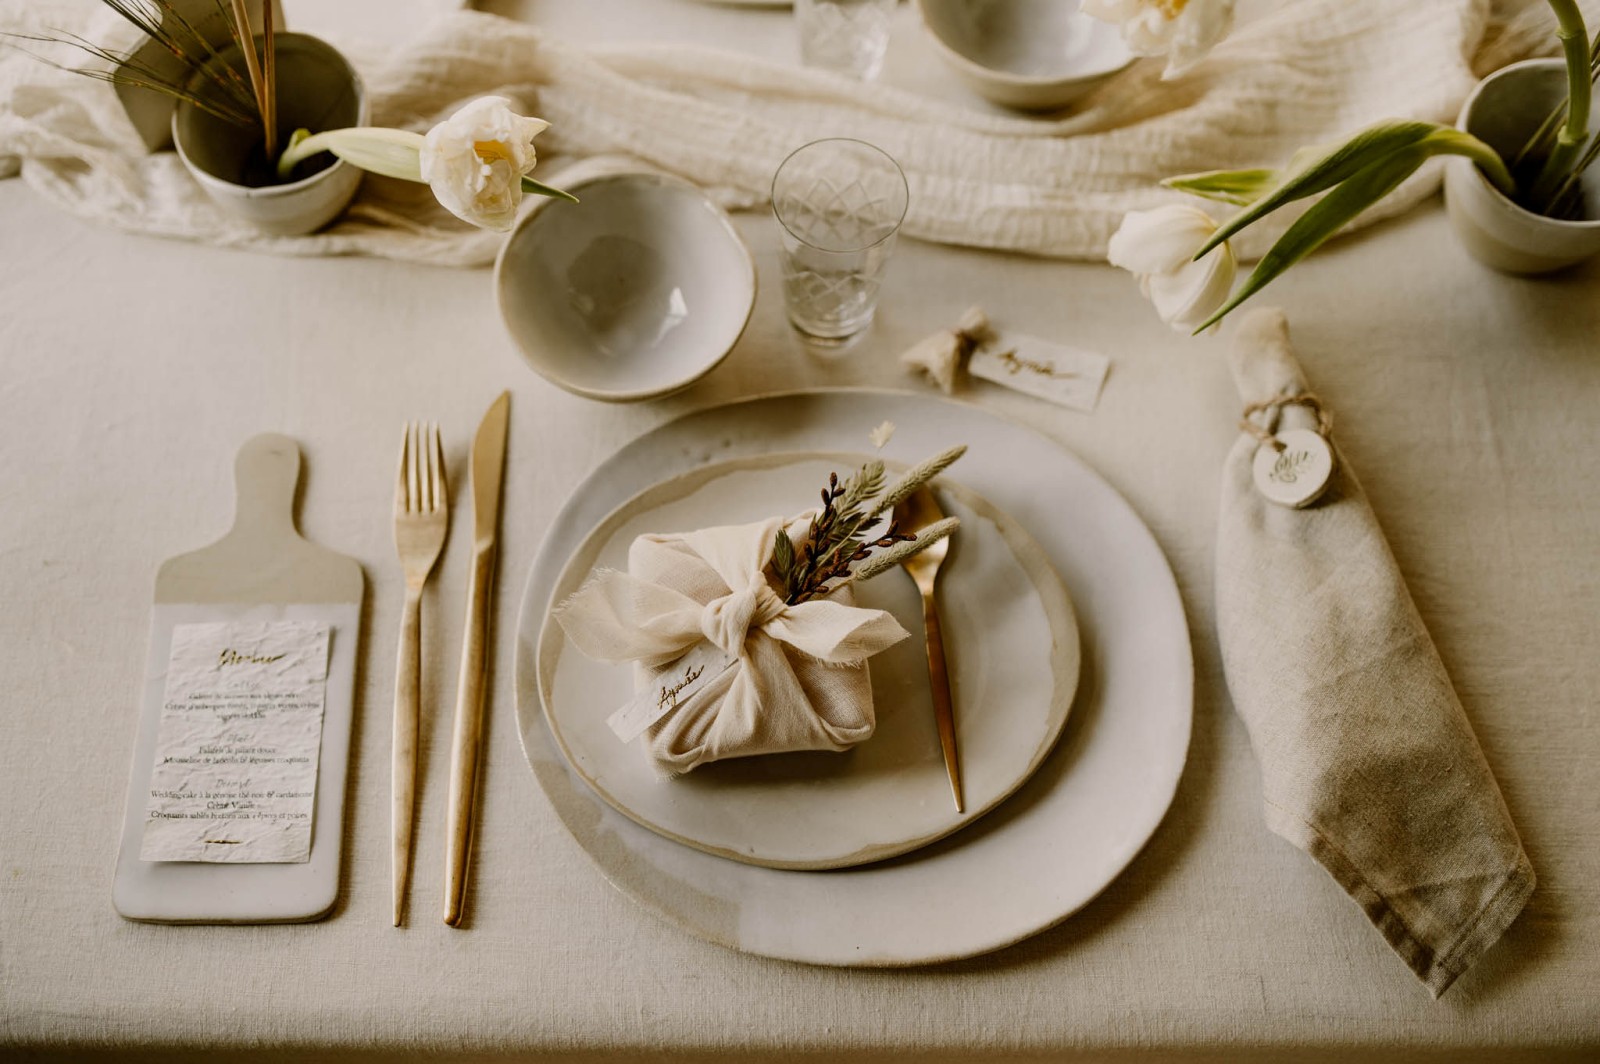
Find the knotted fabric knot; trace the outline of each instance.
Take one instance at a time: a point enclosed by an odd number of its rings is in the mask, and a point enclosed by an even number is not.
[[[708,602],[701,614],[701,629],[708,640],[732,656],[738,656],[750,630],[763,627],[783,613],[788,606],[771,588],[763,574],[756,573],[746,588]]]
[[[957,374],[974,349],[992,337],[991,327],[986,315],[980,307],[974,306],[966,311],[955,326],[927,337],[901,356],[901,362],[909,368],[920,370],[925,373],[948,395],[953,392]]]

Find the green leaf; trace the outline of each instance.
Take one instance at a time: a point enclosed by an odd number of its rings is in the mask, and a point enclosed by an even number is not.
[[[787,594],[793,590],[792,583],[795,560],[795,550],[794,545],[786,530],[780,527],[776,533],[772,558],[773,572]]]
[[[1293,162],[1282,183],[1220,227],[1193,257],[1198,260],[1242,229],[1282,206],[1327,190],[1400,151],[1413,147],[1440,131],[1457,132],[1434,123],[1390,120],[1371,126],[1317,157],[1307,158],[1296,169]]]
[[[867,501],[879,494],[883,488],[885,473],[884,463],[880,460],[873,460],[864,464],[857,473],[844,483],[844,490],[837,505],[838,510],[842,513],[849,514],[857,510]]]
[[[526,192],[562,200],[575,204],[580,201],[568,192],[545,185],[525,175],[522,179],[522,189]]]
[[[1178,176],[1161,181],[1162,186],[1216,201],[1247,207],[1274,186],[1279,179],[1279,171],[1267,169],[1248,169],[1228,171],[1214,171]]]
[[[1367,208],[1380,200],[1420,167],[1423,161],[1436,152],[1428,144],[1415,144],[1374,163],[1341,183],[1297,220],[1261,259],[1249,277],[1229,301],[1194,331],[1196,335],[1213,325],[1280,274],[1312,252]]]

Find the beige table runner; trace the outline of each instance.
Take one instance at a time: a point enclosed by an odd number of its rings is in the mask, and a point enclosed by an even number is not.
[[[1162,82],[1160,61],[1138,62],[1064,118],[1001,117],[896,90],[705,48],[632,46],[584,50],[507,19],[467,11],[446,16],[405,48],[385,54],[341,42],[368,80],[375,123],[415,127],[433,122],[467,97],[493,91],[508,94],[553,123],[539,149],[578,158],[621,153],[716,190],[730,206],[762,204],[778,162],[797,145],[822,136],[853,135],[882,146],[904,165],[914,192],[905,232],[940,242],[1075,258],[1099,258],[1124,212],[1171,199],[1156,183],[1173,174],[1207,169],[1278,164],[1303,145],[1335,139],[1381,118],[1452,120],[1476,77],[1469,61],[1486,42],[1482,59],[1496,65],[1555,45],[1545,11],[1514,17],[1482,0],[1297,0],[1241,24],[1210,58],[1176,81]],[[491,262],[501,238],[463,228],[430,205],[425,189],[370,178],[346,219],[322,234],[303,238],[267,238],[210,206],[171,153],[146,156],[107,86],[38,64],[21,53],[0,51],[0,174],[17,172],[57,207],[125,230],[288,254],[367,254],[440,264],[469,265]],[[0,0],[0,30],[77,32],[102,41],[115,26],[95,4]],[[1438,186],[1438,170],[1427,166],[1363,219],[1365,223],[1406,210]],[[1255,256],[1292,221],[1292,210],[1253,227],[1239,242],[1243,255]],[[558,183],[559,162],[538,175]]]

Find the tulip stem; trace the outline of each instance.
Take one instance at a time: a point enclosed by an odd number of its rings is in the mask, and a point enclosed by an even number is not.
[[[1527,203],[1531,208],[1542,213],[1549,209],[1556,191],[1572,171],[1587,141],[1592,88],[1592,73],[1589,41],[1581,10],[1575,0],[1547,0],[1556,15],[1559,25],[1557,35],[1563,48],[1568,82],[1568,102],[1566,120],[1529,193]]]

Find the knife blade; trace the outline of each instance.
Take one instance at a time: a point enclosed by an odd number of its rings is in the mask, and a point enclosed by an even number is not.
[[[466,887],[478,783],[486,667],[501,493],[509,423],[509,392],[502,392],[485,413],[472,444],[469,475],[474,517],[474,550],[452,743],[452,769],[449,792],[446,865],[446,887],[443,918],[446,924],[458,928],[464,916]]]

